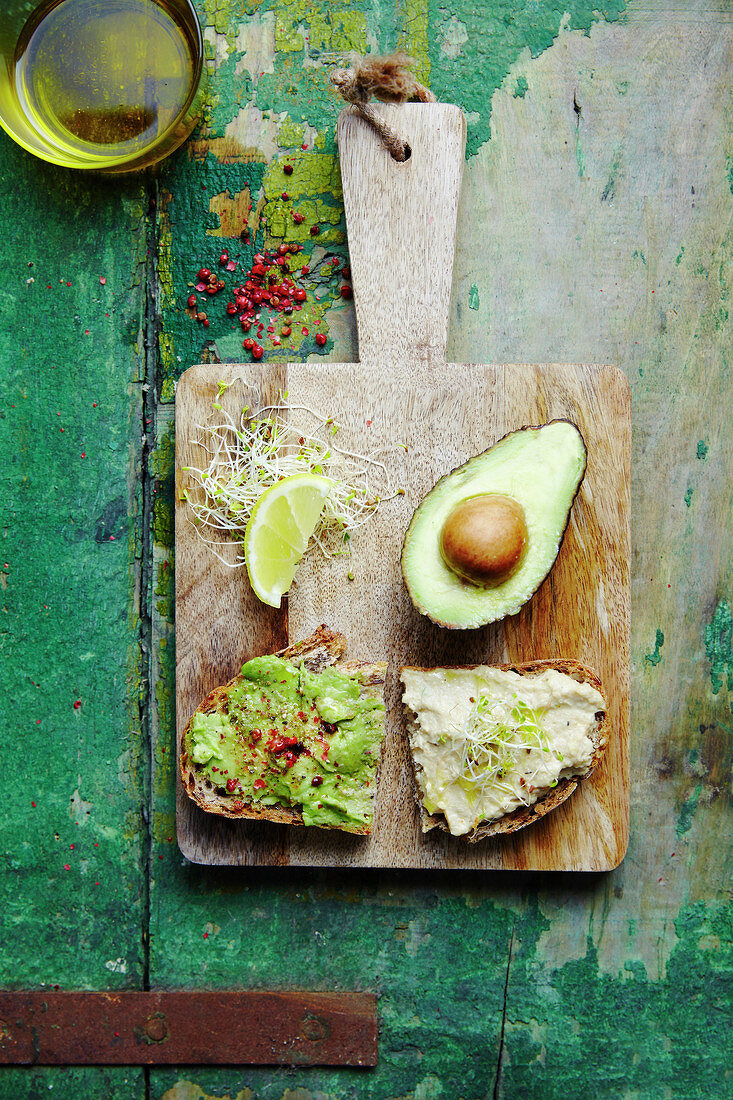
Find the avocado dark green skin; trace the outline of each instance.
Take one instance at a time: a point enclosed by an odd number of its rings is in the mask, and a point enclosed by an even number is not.
[[[517,613],[534,594],[549,574],[559,551],[570,517],[572,506],[582,483],[587,464],[587,451],[583,437],[576,425],[568,419],[559,418],[545,424],[525,426],[507,434],[485,451],[473,457],[442,477],[420,502],[406,531],[401,558],[403,577],[410,596],[417,609],[438,625],[450,629],[476,628]],[[414,539],[420,532],[428,509],[434,510],[432,502],[444,495],[446,488],[454,481],[466,482],[469,473],[492,454],[532,438],[534,432],[539,439],[542,432],[549,428],[558,433],[560,424],[568,427],[567,440],[577,452],[571,473],[564,510],[557,514],[545,559],[533,577],[526,566],[535,562],[532,554],[508,580],[490,589],[474,585],[455,576],[441,558],[439,568],[431,542],[438,543],[445,515],[462,500],[483,492],[508,492],[504,486],[493,484],[490,479],[484,484],[474,476],[469,488],[459,483],[456,494],[442,510],[437,520],[432,519],[430,533],[422,532],[422,537],[428,537],[430,544],[425,567],[417,570],[417,582],[411,572]],[[475,607],[472,612],[443,612],[435,605],[441,601],[422,591],[424,576],[433,572],[439,586],[452,586],[459,604],[467,600],[475,605],[483,602],[487,605],[483,612]],[[509,594],[506,608],[497,607],[503,592]],[[518,594],[517,590],[520,586],[515,578],[522,582],[529,581],[525,590]],[[490,592],[496,596],[482,599],[481,594]],[[521,502],[527,512],[526,501]]]

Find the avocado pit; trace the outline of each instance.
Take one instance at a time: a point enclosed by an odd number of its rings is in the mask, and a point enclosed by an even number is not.
[[[509,496],[498,494],[481,494],[462,501],[451,510],[444,523],[440,537],[441,554],[448,568],[463,579],[475,585],[492,586],[503,583],[514,573],[522,561],[527,541],[527,526],[524,510],[518,502]]]

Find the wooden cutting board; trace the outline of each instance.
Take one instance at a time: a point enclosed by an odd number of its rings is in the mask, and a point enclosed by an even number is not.
[[[322,622],[347,634],[350,657],[388,661],[386,750],[378,791],[374,831],[369,838],[260,822],[233,822],[203,813],[178,786],[178,842],[185,857],[202,864],[565,870],[607,870],[622,860],[628,839],[629,683],[629,509],[630,397],[626,377],[611,366],[448,364],[445,355],[453,251],[465,128],[457,107],[422,103],[382,111],[410,143],[413,155],[403,165],[392,161],[366,126],[346,110],[339,119],[339,139],[361,359],[357,364],[198,365],[185,372],[177,387],[176,618],[178,738],[207,691],[235,675],[245,660],[303,638]],[[576,658],[596,668],[603,681],[611,718],[611,740],[603,763],[563,806],[527,829],[473,845],[438,831],[421,834],[401,714],[399,666],[521,662],[552,657]],[[285,610],[262,606],[251,591],[244,570],[230,570],[207,551],[194,531],[183,495],[187,465],[199,465],[200,426],[208,420],[219,381],[242,378],[219,400],[232,414],[270,402],[286,390],[291,406],[307,405],[339,422],[338,445],[363,452],[403,441],[408,450],[392,455],[394,478],[406,493],[383,506],[374,520],[352,536],[350,561],[309,556],[300,567]],[[514,429],[560,417],[569,418],[579,426],[588,448],[588,466],[557,561],[545,583],[517,616],[477,630],[447,631],[416,613],[399,572],[402,541],[415,507],[438,478]]]

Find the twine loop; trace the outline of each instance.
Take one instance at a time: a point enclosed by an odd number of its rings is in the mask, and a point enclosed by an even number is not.
[[[342,97],[375,131],[394,159],[403,162],[410,156],[410,146],[377,113],[369,101],[373,96],[384,102],[397,104],[413,100],[424,102],[436,102],[436,96],[419,82],[409,68],[414,62],[405,54],[400,52],[382,57],[352,55],[350,67],[333,70],[329,78]]]

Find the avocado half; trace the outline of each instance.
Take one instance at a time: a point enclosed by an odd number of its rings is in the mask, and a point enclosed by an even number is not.
[[[587,452],[580,430],[568,420],[554,420],[542,426],[521,428],[500,439],[494,446],[443,477],[418,505],[407,531],[402,552],[402,573],[411,598],[418,610],[440,625],[451,628],[475,628],[517,613],[536,591],[549,572],[557,556],[569,518],[570,511],[586,469]],[[466,580],[447,565],[441,552],[441,536],[447,519],[459,503],[486,494],[495,494],[514,499],[523,509],[526,522],[526,545],[519,565],[507,579],[489,586]]]

